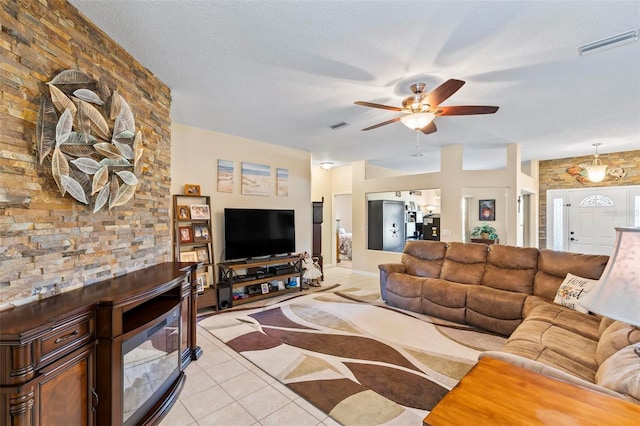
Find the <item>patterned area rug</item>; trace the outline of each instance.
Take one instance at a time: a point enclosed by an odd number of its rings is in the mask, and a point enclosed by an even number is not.
[[[207,318],[199,323],[203,328],[334,419],[343,425],[421,425],[424,417],[475,363],[480,351],[498,349],[505,339],[460,327],[451,328],[445,324],[435,324],[428,318],[397,311],[333,293],[319,293],[296,298],[271,307],[224,313]]]

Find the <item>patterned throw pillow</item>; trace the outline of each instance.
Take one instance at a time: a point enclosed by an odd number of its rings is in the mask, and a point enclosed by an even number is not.
[[[554,299],[554,303],[562,305],[583,313],[588,313],[588,310],[579,304],[578,300],[585,298],[595,287],[599,281],[580,277],[568,273],[559,288]]]

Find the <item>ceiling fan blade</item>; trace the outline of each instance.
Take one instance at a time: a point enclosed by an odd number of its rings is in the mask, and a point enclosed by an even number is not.
[[[426,95],[427,102],[431,107],[435,107],[447,99],[460,89],[465,83],[464,81],[455,79],[449,79]]]
[[[361,130],[364,131],[370,130],[386,125],[391,124],[400,120],[401,117],[396,117],[396,118],[380,123],[377,124],[363,129]]]
[[[465,115],[488,114],[493,114],[500,108],[496,106],[442,106],[437,108],[440,111],[436,113],[438,116]]]
[[[390,106],[379,104],[362,101],[357,101],[353,104],[364,106],[382,109],[394,111],[402,111],[402,108],[398,107]]]
[[[437,131],[437,128],[434,121],[431,121],[430,123],[421,129],[422,133],[427,134],[433,133]]]

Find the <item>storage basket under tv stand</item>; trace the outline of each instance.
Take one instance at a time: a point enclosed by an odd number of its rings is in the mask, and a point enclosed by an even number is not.
[[[219,272],[218,286],[229,285],[232,290],[258,284],[268,283],[273,281],[288,280],[292,278],[297,278],[297,286],[280,290],[270,291],[269,293],[252,295],[247,298],[232,300],[231,305],[238,305],[297,291],[302,291],[303,270],[302,265],[302,255],[296,254],[297,255],[280,256],[276,256],[263,259],[252,259],[241,261],[224,262],[218,264]],[[276,274],[252,274],[248,272],[250,270],[280,266],[289,266],[293,269],[290,273]],[[243,278],[240,278],[245,275],[242,271],[247,271],[246,276]]]

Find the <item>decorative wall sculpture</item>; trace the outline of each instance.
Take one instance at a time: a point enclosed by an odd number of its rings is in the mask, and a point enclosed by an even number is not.
[[[116,88],[113,93],[104,82],[98,82],[79,70],[70,69],[61,72],[48,82],[49,94],[43,94],[38,112],[36,140],[39,164],[49,169],[63,197],[67,193],[79,202],[92,206],[94,214],[108,204],[109,209],[126,204],[134,195],[142,167],[140,161],[143,151],[141,131],[136,131],[134,116],[128,104]]]

